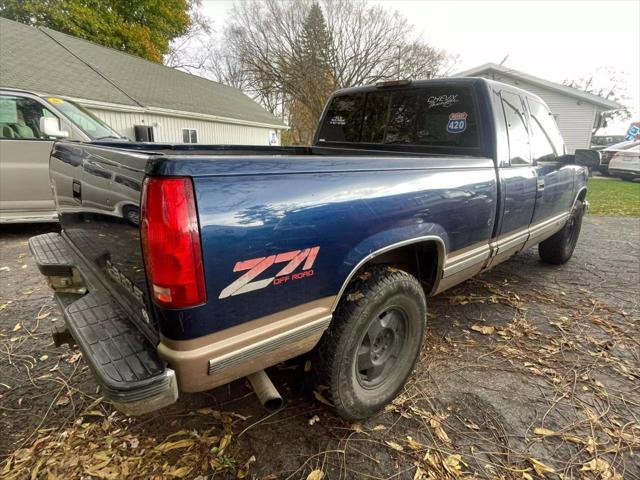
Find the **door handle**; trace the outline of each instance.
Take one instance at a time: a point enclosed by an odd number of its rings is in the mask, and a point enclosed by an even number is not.
[[[538,191],[543,191],[545,187],[545,183],[544,179],[538,179],[537,182],[537,187]]]
[[[72,190],[73,198],[81,201],[82,194],[80,181],[74,179],[72,182]]]

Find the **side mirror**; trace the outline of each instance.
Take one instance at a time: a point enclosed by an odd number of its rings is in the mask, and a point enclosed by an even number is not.
[[[61,138],[65,138],[69,136],[69,133],[60,129],[60,123],[58,118],[52,117],[44,117],[44,116],[40,118],[40,129],[41,133],[48,137]]]
[[[601,155],[600,151],[593,150],[587,149],[576,149],[574,156],[574,163],[578,165],[587,167],[591,169],[595,168],[599,166],[601,161]]]

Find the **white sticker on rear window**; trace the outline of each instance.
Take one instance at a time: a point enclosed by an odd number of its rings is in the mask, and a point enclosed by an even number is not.
[[[329,121],[330,124],[333,125],[346,125],[346,121],[344,117],[342,116],[333,116]]]
[[[429,108],[440,107],[448,107],[454,104],[458,103],[458,94],[444,94],[446,95],[432,96],[428,97],[427,102]]]

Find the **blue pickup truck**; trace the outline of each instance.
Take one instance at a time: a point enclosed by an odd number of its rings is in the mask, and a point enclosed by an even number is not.
[[[562,265],[572,257],[586,207],[587,170],[567,153],[553,117],[540,97],[514,87],[477,77],[420,81],[398,81],[336,91],[329,99],[311,147],[278,147],[56,142],[50,157],[50,175],[62,231],[33,237],[29,245],[41,272],[47,277],[65,317],[65,326],[54,331],[55,342],[78,344],[108,399],[129,414],[147,413],[176,401],[180,392],[204,391],[248,375],[256,387],[272,387],[263,369],[307,352],[339,415],[352,419],[369,417],[396,396],[411,372],[422,345],[429,298],[537,244],[542,261]]]

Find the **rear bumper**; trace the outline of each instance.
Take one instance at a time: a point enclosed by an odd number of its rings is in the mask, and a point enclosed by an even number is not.
[[[67,327],[91,368],[107,399],[111,401],[123,412],[133,415],[148,413],[175,402],[178,397],[178,388],[175,374],[157,354],[156,347],[149,342],[131,322],[79,256],[75,254],[60,234],[50,233],[30,238],[29,243],[32,254],[41,273],[46,276],[55,293],[55,297],[63,313]]]

